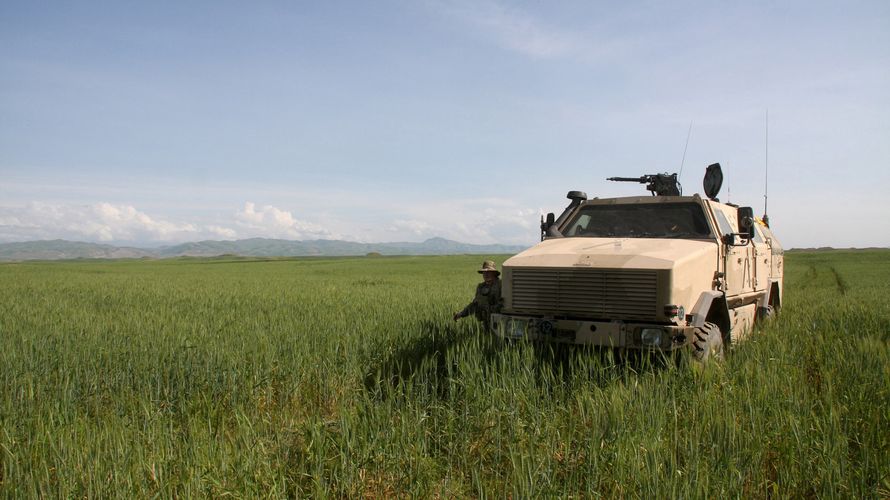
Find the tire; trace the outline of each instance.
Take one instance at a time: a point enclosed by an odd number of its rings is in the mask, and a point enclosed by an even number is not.
[[[694,360],[702,364],[705,364],[713,360],[718,360],[723,359],[724,353],[724,346],[722,333],[719,327],[713,323],[707,322],[701,327],[696,328],[693,336],[692,347],[692,352]]]

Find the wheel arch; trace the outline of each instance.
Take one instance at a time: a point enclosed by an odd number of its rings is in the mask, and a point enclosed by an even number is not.
[[[766,300],[766,304],[773,307],[777,312],[780,307],[781,309],[782,301],[780,283],[776,280],[770,280],[769,294]]]
[[[722,292],[714,291],[706,291],[701,294],[692,311],[693,321],[692,326],[701,327],[707,322],[716,324],[720,329],[725,341],[729,339],[731,325],[728,307],[725,297]]]
[[[769,307],[776,311],[781,307],[782,298],[781,297],[781,286],[779,281],[771,278],[765,292],[758,300],[758,308],[765,309]]]

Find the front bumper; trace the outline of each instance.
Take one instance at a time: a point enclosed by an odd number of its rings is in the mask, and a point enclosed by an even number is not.
[[[491,328],[498,337],[509,339],[527,339],[533,341],[540,341],[639,349],[674,350],[691,342],[694,326],[666,325],[641,322],[569,320],[499,314],[492,314],[491,319]]]

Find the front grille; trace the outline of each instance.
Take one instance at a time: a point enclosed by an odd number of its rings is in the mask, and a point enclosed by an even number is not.
[[[512,268],[512,309],[532,314],[578,316],[603,319],[652,319],[658,315],[657,302],[657,271],[643,270],[626,270],[531,268]]]

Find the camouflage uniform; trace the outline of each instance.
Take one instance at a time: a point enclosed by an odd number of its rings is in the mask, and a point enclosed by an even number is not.
[[[486,329],[490,328],[490,317],[492,313],[500,312],[503,305],[503,299],[501,293],[501,283],[500,279],[495,279],[490,285],[484,282],[477,285],[476,292],[473,301],[468,304],[465,308],[458,313],[458,316],[462,318],[472,314],[483,324]]]

